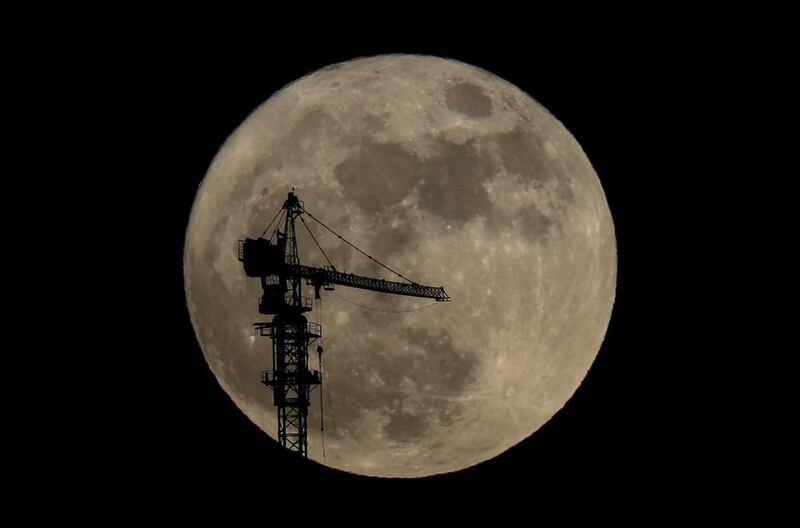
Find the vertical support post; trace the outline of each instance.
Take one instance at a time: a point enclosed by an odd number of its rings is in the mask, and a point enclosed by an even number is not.
[[[264,384],[272,389],[274,404],[277,408],[277,428],[278,442],[288,449],[307,458],[307,420],[311,390],[321,383],[320,372],[308,370],[308,345],[320,335],[321,329],[311,329],[303,313],[311,309],[310,298],[306,304],[302,296],[302,279],[299,273],[299,257],[296,238],[295,221],[302,211],[302,206],[294,193],[290,192],[283,206],[286,212],[283,233],[278,232],[278,244],[284,248],[283,263],[279,272],[279,280],[284,302],[278,309],[267,334],[272,338],[273,371],[262,378]]]

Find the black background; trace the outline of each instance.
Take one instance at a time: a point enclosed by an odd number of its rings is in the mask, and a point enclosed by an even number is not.
[[[396,498],[440,502],[450,508],[478,497],[483,505],[546,508],[554,499],[610,498],[613,504],[685,505],[704,501],[706,487],[720,479],[719,449],[706,435],[712,420],[691,379],[704,339],[685,296],[697,282],[686,277],[705,274],[701,256],[708,242],[694,237],[698,196],[674,189],[699,169],[698,145],[703,144],[703,125],[685,127],[711,97],[702,80],[716,63],[712,52],[653,37],[645,31],[617,38],[608,35],[584,42],[498,38],[490,43],[469,38],[322,38],[311,46],[289,45],[279,39],[238,42],[141,41],[114,53],[115,68],[96,91],[115,126],[108,153],[122,172],[105,180],[107,200],[100,204],[115,220],[92,223],[96,238],[125,238],[114,254],[126,271],[104,269],[110,282],[124,276],[126,295],[108,291],[122,309],[106,314],[105,342],[112,359],[103,375],[104,399],[87,397],[84,413],[96,432],[84,446],[98,471],[95,483],[105,498],[170,503],[178,497],[240,497],[243,507],[260,498],[267,509],[276,500],[331,498],[339,508],[377,507]],[[456,473],[413,480],[369,478],[346,474],[290,457],[241,413],[216,382],[195,339],[186,307],[182,265],[184,234],[196,190],[219,147],[249,113],[281,87],[327,64],[381,53],[419,53],[449,57],[482,67],[526,91],[559,119],[581,144],[602,182],[615,223],[618,251],[617,297],[605,342],[583,384],[562,410],[530,438],[495,459]]]

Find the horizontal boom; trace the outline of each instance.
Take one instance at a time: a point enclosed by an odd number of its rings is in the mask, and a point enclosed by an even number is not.
[[[285,241],[280,237],[275,245],[266,239],[249,239],[239,241],[239,260],[243,262],[246,275],[252,277],[287,276],[299,276],[315,286],[318,292],[319,288],[331,285],[339,285],[385,293],[434,299],[439,302],[445,302],[451,300],[442,287],[427,286],[409,282],[405,283],[373,278],[340,272],[332,268],[321,268],[287,263],[285,259]]]
[[[338,285],[386,293],[434,299],[439,302],[451,301],[442,287],[436,287],[378,279],[340,272],[330,269],[299,265],[297,266],[289,266],[290,271],[297,273],[303,278],[316,285]]]

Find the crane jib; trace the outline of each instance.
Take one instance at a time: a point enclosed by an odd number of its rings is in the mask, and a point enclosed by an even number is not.
[[[341,272],[325,268],[319,268],[300,265],[295,266],[289,266],[290,270],[298,273],[302,277],[318,285],[332,284],[345,286],[385,293],[434,299],[439,302],[445,302],[451,300],[443,288],[410,283],[404,283],[379,279]]]
[[[451,301],[444,288],[422,285],[410,282],[406,283],[368,277],[337,271],[331,268],[323,268],[285,263],[285,242],[279,240],[278,244],[273,244],[267,239],[248,239],[239,242],[239,260],[243,262],[246,274],[251,277],[287,276],[296,275],[319,287],[327,285],[339,285],[385,293],[434,299],[438,302]]]

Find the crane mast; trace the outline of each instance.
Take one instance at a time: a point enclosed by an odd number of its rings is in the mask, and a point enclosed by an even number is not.
[[[273,391],[273,404],[277,407],[277,434],[279,444],[307,458],[307,420],[310,403],[310,393],[322,384],[320,371],[308,369],[308,347],[323,335],[321,325],[307,320],[304,314],[312,309],[312,300],[302,295],[302,279],[314,288],[316,298],[320,299],[320,289],[333,289],[334,284],[385,293],[435,299],[439,301],[450,301],[443,288],[371,278],[337,271],[333,266],[322,268],[301,265],[298,251],[295,220],[305,213],[303,204],[294,192],[289,192],[287,198],[275,219],[283,212],[283,231],[279,222],[274,234],[276,240],[262,238],[239,240],[238,257],[247,276],[261,279],[262,293],[258,304],[259,314],[274,316],[270,322],[255,322],[253,326],[258,335],[271,338],[273,370],[261,372],[261,382]],[[322,347],[318,346],[317,351],[321,357]]]

